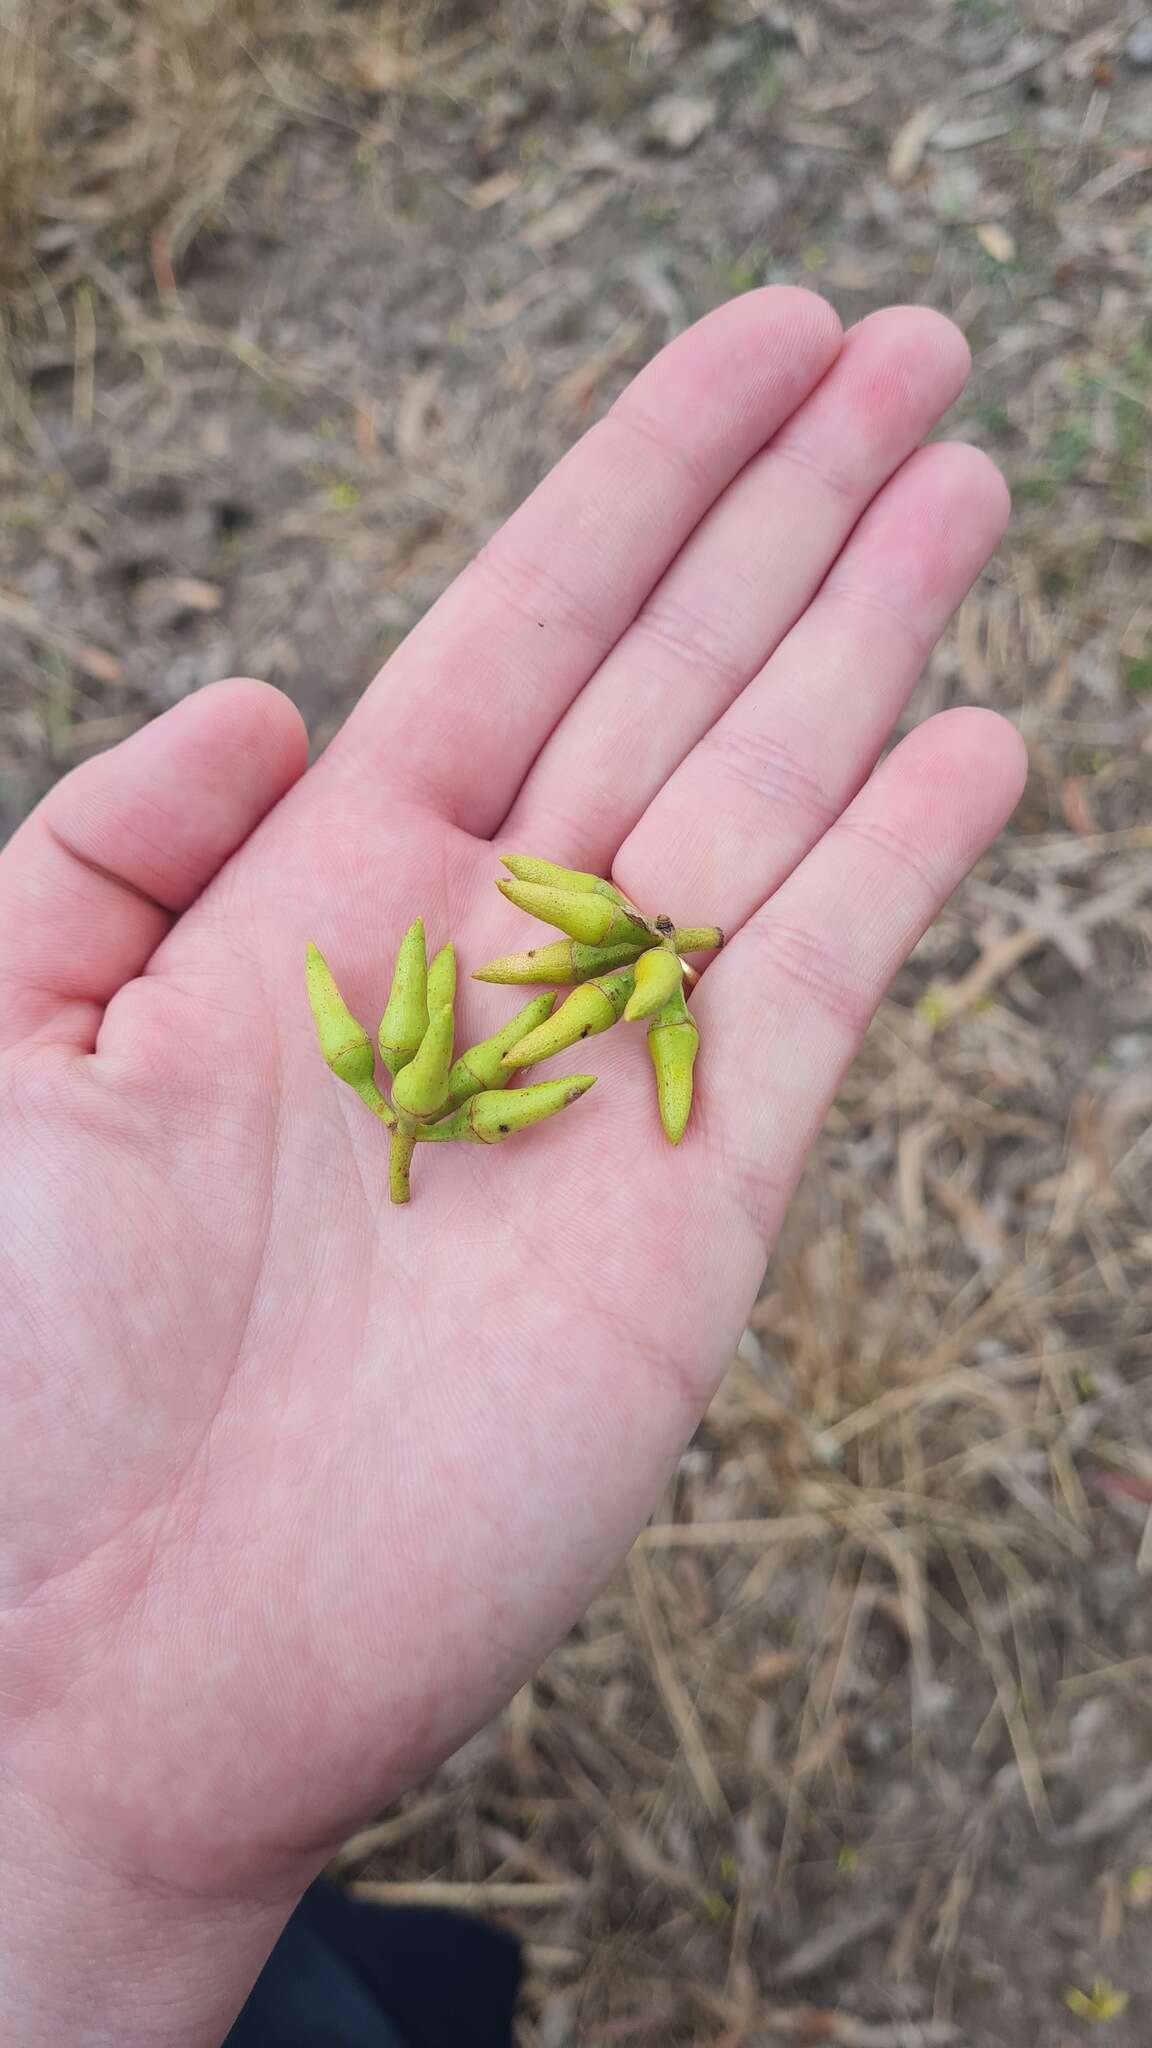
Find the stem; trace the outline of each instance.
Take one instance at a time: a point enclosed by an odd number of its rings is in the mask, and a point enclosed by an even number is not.
[[[389,1159],[389,1185],[392,1204],[406,1204],[410,1199],[409,1171],[415,1145],[415,1130],[411,1127],[407,1118],[401,1115],[392,1134]]]
[[[369,1080],[356,1090],[362,1101],[388,1128],[395,1128],[397,1121],[396,1115],[377,1086],[374,1080]]]

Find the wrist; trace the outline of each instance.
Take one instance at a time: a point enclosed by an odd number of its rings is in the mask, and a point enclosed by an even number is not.
[[[6,1787],[0,1802],[0,1861],[5,1873],[5,1906],[0,1921],[0,2036],[33,2048],[219,2048],[295,1903],[295,1894],[199,1897],[120,1876],[78,1851],[63,1829]]]

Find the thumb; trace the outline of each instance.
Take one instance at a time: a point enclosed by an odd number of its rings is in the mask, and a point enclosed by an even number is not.
[[[73,771],[49,793],[0,854],[0,955],[6,966],[0,990],[0,1049],[34,1036],[91,1050],[105,1005],[123,984],[139,974],[170,927],[305,770],[308,740],[299,714],[284,695],[260,681],[234,680],[210,685],[114,748]]]

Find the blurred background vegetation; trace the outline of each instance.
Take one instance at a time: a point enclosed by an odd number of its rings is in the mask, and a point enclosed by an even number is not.
[[[321,746],[387,654],[503,514],[656,348],[709,305],[768,280],[807,281],[849,320],[897,298],[937,305],[966,330],[976,371],[949,429],[990,449],[1014,486],[1014,531],[933,659],[912,718],[965,698],[1005,709],[1029,739],[1034,773],[1018,818],[902,974],[840,1099],[725,1386],[630,1564],[509,1713],[339,1859],[348,1880],[390,1898],[439,1893],[508,1916],[530,1945],[524,2048],[598,2042],[1068,2048],[1089,2034],[1132,2048],[1152,2034],[1152,1413],[1147,1396],[1152,1270],[1151,493],[1152,15],[1107,0],[504,0],[490,5],[311,0],[0,0],[0,823],[9,830],[58,775],[205,682],[233,671],[267,676],[298,699]]]

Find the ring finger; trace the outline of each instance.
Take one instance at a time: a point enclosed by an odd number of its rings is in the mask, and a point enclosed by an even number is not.
[[[994,464],[972,447],[944,444],[922,449],[906,464],[871,507],[812,605],[760,673],[670,778],[620,851],[612,872],[635,901],[687,925],[717,921],[732,932],[758,909],[827,830],[866,779],[902,711],[934,643],[1002,535],[1009,508],[1006,488]]]

